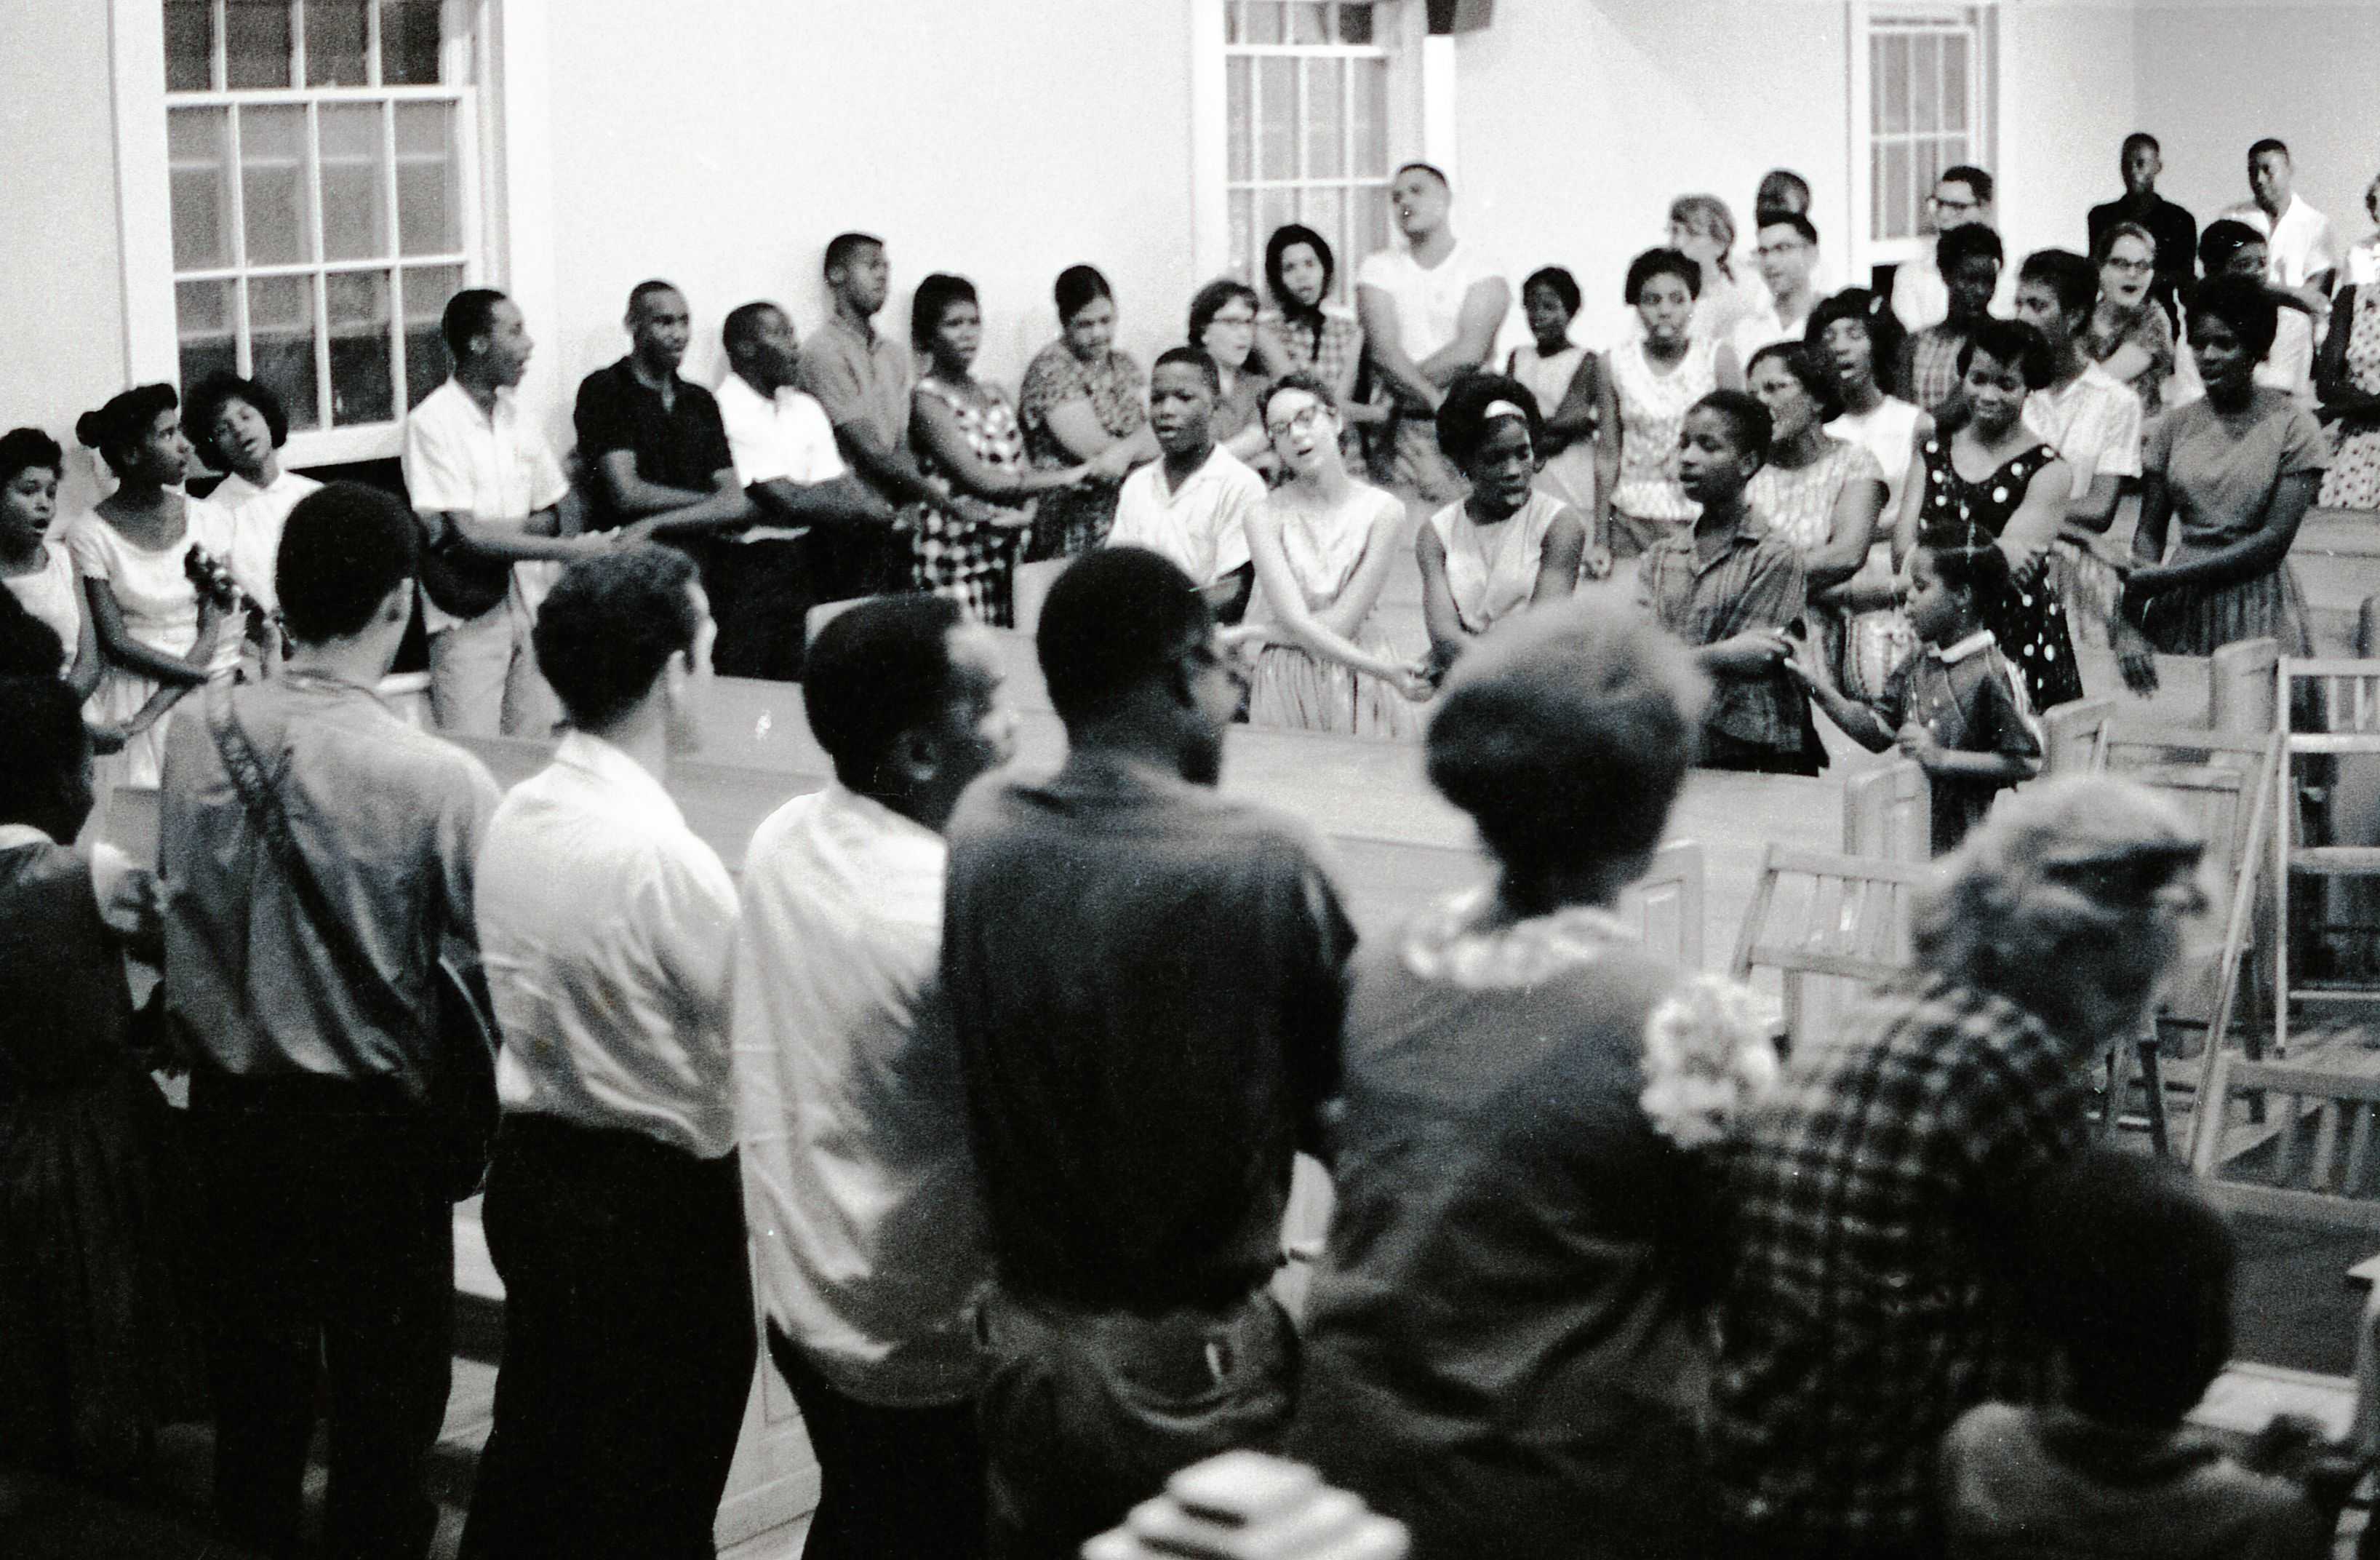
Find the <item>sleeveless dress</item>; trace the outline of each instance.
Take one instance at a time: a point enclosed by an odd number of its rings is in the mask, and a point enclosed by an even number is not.
[[[1547,536],[1555,518],[1571,506],[1541,486],[1517,512],[1502,521],[1483,526],[1471,517],[1466,502],[1453,503],[1430,515],[1427,523],[1445,549],[1447,580],[1463,627],[1474,635],[1486,633],[1498,620],[1528,605],[1536,586]]]
[[[1667,373],[1655,371],[1639,338],[1614,347],[1608,362],[1620,415],[1621,461],[1611,497],[1614,535],[1607,540],[1616,558],[1633,556],[1697,516],[1700,507],[1686,495],[1677,475],[1677,447],[1684,415],[1694,403],[1716,388],[1717,339],[1690,337],[1683,358]]]
[[[2009,459],[1981,482],[1969,482],[1953,467],[1949,434],[1937,434],[1923,446],[1925,482],[1918,528],[1918,542],[1928,547],[1973,547],[1994,543],[2022,504],[2032,477],[2058,458],[2048,445],[2037,444]],[[2005,655],[2022,679],[2033,708],[2041,712],[2082,697],[2083,689],[2074,656],[2065,609],[2046,572],[2029,587],[2013,583],[1985,606],[1984,619]]]
[[[1013,624],[1013,567],[1026,527],[1009,528],[959,519],[930,506],[917,504],[908,512],[912,589],[956,600],[974,621],[1003,628]],[[913,395],[931,397],[950,410],[977,460],[1005,470],[1025,466],[1025,438],[1014,413],[996,386],[978,386],[989,399],[980,402],[963,389],[929,376],[919,379]],[[915,448],[920,470],[936,491],[948,494],[955,491],[949,473],[935,463],[929,446],[920,441]],[[1012,506],[1029,522],[1035,510],[1032,499]]]
[[[22,824],[0,825],[0,1442],[8,1461],[85,1476],[131,1471],[158,1424],[201,1416],[204,1379],[187,1233],[195,1227],[181,1197],[190,1179],[177,1161],[173,1115],[130,1049],[134,1018],[116,937],[101,916],[92,860]]]
[[[64,658],[60,669],[61,677],[72,669],[77,655],[86,605],[80,575],[64,543],[49,539],[41,545],[42,567],[31,574],[6,578],[4,582],[30,615],[51,628],[60,638]]]
[[[1821,457],[1798,470],[1766,463],[1752,478],[1745,491],[1746,501],[1761,517],[1770,532],[1791,543],[1805,555],[1826,544],[1832,531],[1836,506],[1844,490],[1856,481],[1883,481],[1883,472],[1876,458],[1864,445],[1830,435]]]
[[[1585,348],[1573,345],[1549,357],[1541,356],[1534,343],[1515,348],[1512,360],[1512,376],[1529,389],[1536,400],[1541,416],[1548,418],[1560,408],[1581,364],[1589,355]],[[1577,440],[1545,462],[1536,479],[1536,488],[1576,507],[1583,516],[1592,514],[1596,493],[1595,449],[1592,440]]]
[[[1888,489],[1879,526],[1888,532],[1900,509],[1911,461],[1916,453],[1917,422],[1923,414],[1913,403],[1888,395],[1870,412],[1856,414],[1848,411],[1825,425],[1826,433],[1860,444],[1876,458]]]
[[[1415,707],[1391,686],[1290,643],[1275,642],[1261,651],[1251,679],[1248,709],[1250,725],[1397,738],[1415,736],[1421,723]],[[1291,487],[1275,491],[1266,502],[1281,519],[1282,544],[1290,570],[1311,612],[1321,612],[1335,604],[1352,580],[1377,522],[1384,514],[1401,518],[1403,507],[1392,494],[1359,481],[1335,509],[1318,509]],[[1392,659],[1399,654],[1368,610],[1347,638],[1368,652]],[[1244,621],[1259,626],[1281,621],[1259,578]]]
[[[237,527],[230,512],[203,499],[186,499],[187,530],[181,542],[156,551],[136,544],[95,511],[86,511],[68,523],[63,537],[83,578],[105,579],[114,591],[128,635],[140,643],[175,657],[186,656],[198,640],[198,592],[186,573],[186,560],[193,545],[227,563],[233,555]],[[122,752],[98,761],[101,784],[150,787],[159,784],[167,731],[178,706],[129,741]],[[85,709],[91,719],[118,725],[136,715],[160,686],[156,681],[110,662]],[[210,676],[229,676],[239,664],[243,637],[237,620],[226,618],[219,634]]]
[[[1110,437],[1123,440],[1136,433],[1148,421],[1147,378],[1132,357],[1111,349],[1095,363],[1084,364],[1062,340],[1050,343],[1031,360],[1020,388],[1018,418],[1027,453],[1036,467],[1062,470],[1078,463],[1047,423],[1050,412],[1071,400],[1083,399]],[[1113,481],[1087,482],[1050,494],[1041,505],[1026,550],[1026,561],[1076,555],[1100,546],[1112,526],[1121,483]]]
[[[2368,510],[2380,509],[2380,421],[2372,421],[2355,431],[2342,431],[2317,499],[2320,506]],[[2354,387],[2367,393],[2380,393],[2380,282],[2357,286],[2350,332],[2345,356],[2345,372]]]

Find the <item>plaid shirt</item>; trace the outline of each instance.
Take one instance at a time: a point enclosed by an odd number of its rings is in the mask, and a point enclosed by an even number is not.
[[[1682,529],[1646,550],[1638,567],[1639,603],[1690,647],[1703,648],[1757,627],[1782,628],[1801,618],[1805,603],[1805,578],[1799,551],[1770,533],[1761,519],[1749,515],[1725,549],[1706,564],[1698,560],[1692,529]],[[1804,694],[1779,668],[1754,677],[1718,677],[1706,718],[1706,725],[1742,742],[1788,754],[1801,752],[1807,725]]]
[[[1841,1042],[1802,1058],[1778,1096],[1752,1118],[1729,1170],[1733,1227],[1718,1312],[1722,1345],[1714,1387],[1713,1452],[1722,1497],[1733,1521],[1783,1540],[1852,1544],[1921,1542],[1936,1520],[1936,1448],[1961,1412],[1991,1397],[2027,1402],[2041,1396],[2041,1347],[2018,1321],[1997,1237],[2022,1185],[2084,1143],[2084,1070],[2035,1018],[2001,997],[1922,972],[1879,989],[1849,1018]]]

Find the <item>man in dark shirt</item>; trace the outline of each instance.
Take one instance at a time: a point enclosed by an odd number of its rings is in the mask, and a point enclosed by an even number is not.
[[[1318,1110],[1336,1086],[1342,970],[1354,934],[1300,825],[1213,792],[1239,691],[1196,582],[1157,554],[1125,546],[1076,562],[1051,590],[1038,628],[1039,660],[1070,750],[1055,775],[987,778],[965,796],[953,819],[942,971],[956,1028],[997,1282],[983,1316],[987,1373],[980,1401],[994,1555],[1070,1555],[1182,1466],[1233,1445],[1269,1445],[1286,1426],[1293,1351],[1286,1318],[1269,1294],[1295,1149],[1318,1143]]]
[[[2145,227],[2154,238],[2155,274],[2152,295],[2171,317],[2176,310],[2178,289],[2185,288],[2194,280],[2197,225],[2190,211],[2156,194],[2154,184],[2161,171],[2161,150],[2155,136],[2135,131],[2123,141],[2119,167],[2126,192],[2120,199],[2093,207],[2088,215],[2089,246],[2094,259],[2104,259],[2107,232],[2120,223],[2131,222]]]
[[[680,543],[706,532],[742,528],[755,516],[751,502],[737,481],[721,415],[711,391],[681,378],[677,372],[690,340],[690,314],[684,295],[666,281],[648,280],[631,290],[625,323],[633,343],[627,356],[585,377],[577,394],[573,420],[591,506],[590,529],[610,530],[638,522],[645,533]]]

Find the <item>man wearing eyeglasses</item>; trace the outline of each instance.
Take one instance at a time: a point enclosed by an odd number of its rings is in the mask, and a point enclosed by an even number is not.
[[[1755,258],[1770,295],[1767,304],[1745,313],[1728,337],[1739,363],[1748,363],[1760,349],[1779,341],[1799,341],[1819,298],[1813,283],[1819,250],[1819,232],[1805,215],[1785,212],[1763,213],[1755,240]]]
[[[1930,216],[1930,231],[1936,235],[1974,223],[1996,227],[1995,180],[1986,170],[1961,164],[1943,172],[1927,204]],[[1895,268],[1892,293],[1893,310],[1911,335],[1943,322],[1950,312],[1949,288],[1937,267],[1934,245],[1927,244],[1918,257]],[[2006,317],[2013,304],[2009,293],[2009,272],[2003,271],[2000,294],[1994,298],[1992,312]]]
[[[2155,276],[2151,296],[2174,318],[2179,291],[2194,281],[2197,225],[2192,212],[2156,193],[2155,182],[2162,171],[2160,142],[2147,132],[2133,132],[2123,142],[2119,166],[2126,192],[2119,199],[2092,208],[2088,215],[2090,251],[2095,257],[2107,255],[2111,230],[2123,222],[2135,223],[2149,231],[2155,247]]]

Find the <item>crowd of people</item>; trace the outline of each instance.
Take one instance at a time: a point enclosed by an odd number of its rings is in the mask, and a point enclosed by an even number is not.
[[[566,466],[513,398],[533,343],[509,298],[470,288],[444,312],[454,374],[406,422],[403,497],[283,469],[286,416],[269,386],[233,377],[128,390],[78,424],[115,486],[54,534],[64,451],[31,429],[0,438],[0,1461],[136,1488],[164,1423],[214,1421],[213,1519],[238,1545],[296,1554],[313,1421],[328,1419],[327,1552],[419,1560],[435,1523],[426,1476],[451,1386],[455,1201],[477,1193],[505,1298],[505,1345],[461,1550],[467,1556],[706,1556],[757,1363],[784,1378],[822,1470],[810,1555],[1069,1556],[1190,1462],[1233,1446],[1285,1451],[1407,1526],[1420,1556],[2321,1555],[2346,1492],[2333,1450],[2287,1427],[2233,1460],[2181,1424],[2229,1352],[2230,1239],[2186,1176],[2086,1146],[2087,1066],[2139,1030],[2203,905],[2199,838],[2155,795],[2107,777],[2038,783],[2038,709],[2082,694],[2077,640],[2103,640],[2129,677],[2251,635],[2306,643],[2289,543],[2380,396],[2353,385],[2369,315],[2273,142],[2251,152],[2256,211],[2206,228],[2155,194],[2155,142],[2133,137],[2089,257],[2046,249],[2008,272],[1982,170],[1943,176],[1933,262],[1826,296],[1806,183],[1772,174],[1755,209],[1759,291],[1736,278],[1726,203],[1689,195],[1624,281],[1633,328],[1600,352],[1571,339],[1585,295],[1559,266],[1523,283],[1529,342],[1491,361],[1512,294],[1495,262],[1453,234],[1445,176],[1411,165],[1390,192],[1404,246],[1361,262],[1353,319],[1328,307],[1336,257],[1310,229],[1274,234],[1263,286],[1214,283],[1148,374],[1114,347],[1114,295],[1088,265],[1057,278],[1061,330],[1012,397],[976,373],[982,308],[963,276],[918,284],[906,343],[885,334],[886,246],[852,233],[825,250],[834,316],[805,343],[773,303],[731,311],[716,392],[683,379],[688,301],[660,281],[628,299],[629,353],[581,384]],[[1827,762],[1815,715],[1933,773],[1940,868],[1915,910],[1913,963],[1827,1034],[1779,1036],[1753,993],[1664,965],[1611,912],[1649,865],[1692,765],[1811,774]],[[1311,832],[1216,785],[1239,721],[1417,740],[1431,785],[1475,822],[1492,880],[1360,945]],[[669,790],[712,672],[793,679],[834,779],[770,815],[732,877]],[[1045,560],[1033,645],[1067,749],[1054,772],[1024,769],[994,640]],[[1328,1166],[1337,1204],[1296,1318],[1274,1296],[1295,1156]],[[82,837],[100,777],[160,791],[154,870]],[[552,735],[551,763],[505,795],[450,735]],[[419,618],[428,633],[430,728],[378,696]],[[1378,607],[1402,559],[1418,570],[1427,651],[1395,645]],[[2300,397],[2310,383],[2346,418],[2339,450]],[[133,1004],[126,952],[163,969],[154,1001]],[[188,1075],[187,1110],[167,1109],[152,1071]],[[2101,540],[2137,493],[2130,555]],[[866,597],[808,633],[812,604]]]

